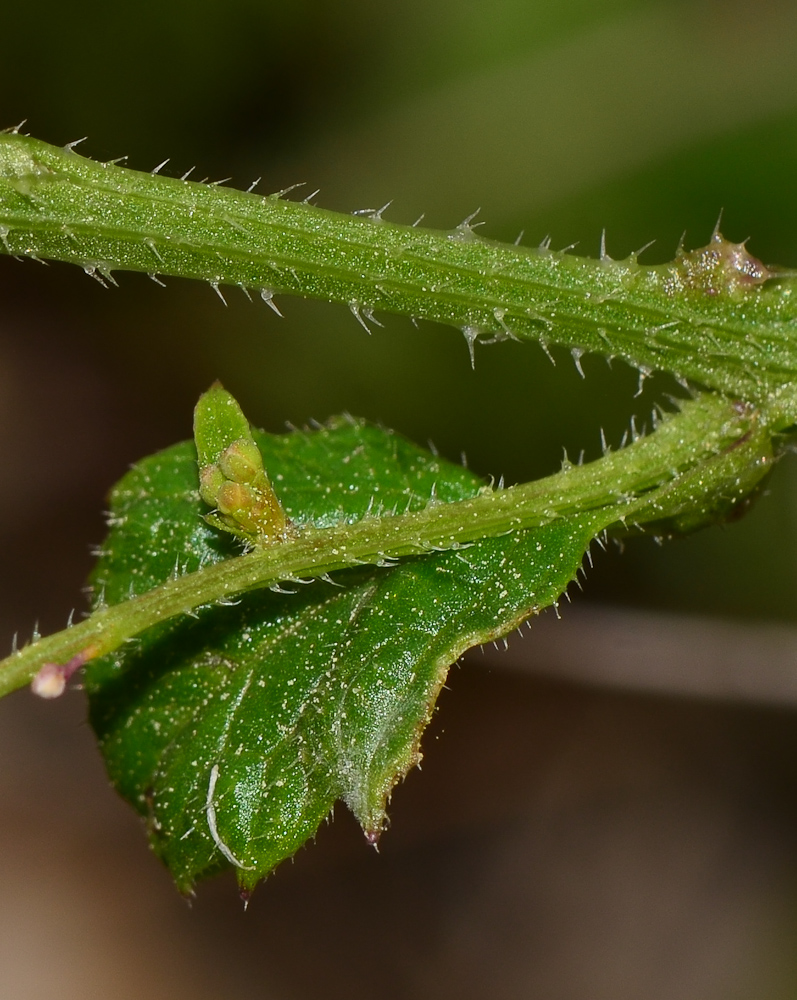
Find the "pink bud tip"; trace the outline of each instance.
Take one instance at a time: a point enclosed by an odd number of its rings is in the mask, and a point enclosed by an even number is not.
[[[58,697],[63,694],[66,684],[73,674],[82,667],[92,658],[97,655],[98,650],[94,646],[90,646],[73,656],[66,664],[45,663],[34,677],[31,683],[32,692],[40,697],[50,699]]]
[[[33,679],[31,685],[32,692],[40,697],[48,699],[56,698],[63,694],[66,686],[66,679],[63,666],[53,663],[45,663]]]

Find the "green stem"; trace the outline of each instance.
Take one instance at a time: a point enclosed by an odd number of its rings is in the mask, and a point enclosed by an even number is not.
[[[149,627],[250,590],[359,565],[458,547],[485,538],[583,513],[592,518],[597,530],[666,520],[678,527],[692,525],[687,521],[696,506],[706,517],[732,506],[745,496],[771,465],[771,428],[767,413],[708,394],[686,404],[678,415],[667,418],[653,434],[587,465],[570,468],[545,479],[503,490],[486,490],[474,498],[456,503],[432,504],[418,513],[370,518],[325,529],[307,528],[294,539],[265,546],[252,552],[176,578],[139,597],[96,611],[85,621],[52,636],[38,640],[0,662],[0,697],[27,683],[45,663],[64,663],[76,656],[90,658],[107,653]]]
[[[658,369],[761,405],[797,374],[797,282],[794,277],[764,267],[741,247],[716,236],[706,249],[679,254],[671,265],[641,266],[636,259],[592,261],[542,247],[536,249],[508,246],[480,238],[466,222],[448,233],[391,224],[379,218],[337,214],[303,204],[139,172],[82,158],[70,148],[60,149],[12,132],[0,136],[0,249],[18,256],[57,258],[78,263],[94,276],[110,280],[115,268],[182,276],[261,290],[268,301],[274,293],[289,293],[346,303],[361,319],[377,309],[440,321],[462,328],[471,343],[481,334],[569,346],[577,362],[585,351],[624,359],[645,374]],[[791,393],[782,423],[797,419]]]

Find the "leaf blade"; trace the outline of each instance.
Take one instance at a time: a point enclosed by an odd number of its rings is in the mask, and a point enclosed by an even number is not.
[[[265,591],[246,594],[235,607],[209,607],[145,633],[136,645],[88,665],[91,715],[113,782],[147,820],[151,841],[184,892],[197,880],[224,867],[234,866],[240,885],[248,890],[309,837],[340,798],[351,808],[372,841],[381,833],[391,789],[418,761],[421,737],[450,664],[469,646],[501,635],[558,597],[578,568],[587,543],[608,516],[600,512],[477,542],[466,548],[412,558],[392,566],[355,568],[337,574],[335,583],[317,580],[292,594]],[[289,514],[312,524],[357,520],[382,505],[412,507],[476,495],[484,484],[471,473],[423,452],[394,434],[351,421],[338,421],[318,432],[256,437]],[[185,571],[229,557],[233,543],[201,522],[194,449],[187,442],[143,462],[121,482],[113,497],[114,528],[94,578],[110,603],[125,598],[124,585],[133,570],[144,589],[163,581],[177,564]]]

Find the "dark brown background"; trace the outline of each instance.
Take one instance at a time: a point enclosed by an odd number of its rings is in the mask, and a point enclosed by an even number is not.
[[[795,472],[787,456],[747,520],[658,548],[643,539],[598,559],[584,596],[507,653],[475,653],[454,671],[426,743],[424,767],[395,792],[391,828],[376,856],[345,812],[259,890],[245,916],[227,877],[203,886],[190,910],[148,852],[136,818],[108,791],[78,693],[46,705],[21,692],[0,703],[0,994],[15,998],[343,997],[362,991],[388,997],[793,998],[797,986],[795,844],[797,641]],[[31,132],[58,144],[89,135],[84,152],[148,170],[171,155],[166,171],[224,177],[245,188],[259,174],[265,192],[305,179],[323,206],[346,211],[393,202],[388,217],[450,228],[481,205],[485,236],[569,244],[595,254],[604,225],[615,257],[658,238],[644,260],[666,260],[685,229],[689,246],[705,242],[722,208],[725,232],[769,263],[796,264],[797,12],[785,2],[584,0],[414,1],[381,7],[361,0],[256,2],[84,3],[79,11],[45,1],[5,12],[0,126],[28,117]],[[478,351],[475,374],[459,334],[390,317],[369,339],[345,309],[284,299],[285,321],[235,296],[226,311],[210,289],[171,279],[166,290],[132,274],[109,293],[72,267],[0,259],[0,641],[61,627],[81,596],[108,488],[137,457],[189,435],[192,403],[213,378],[222,378],[256,423],[273,430],[347,410],[387,424],[456,458],[464,449],[473,468],[517,481],[556,468],[562,449],[597,455],[600,425],[615,444],[633,411],[643,419],[667,382],[654,380],[637,400],[635,374],[587,357],[583,384],[564,353],[554,369],[537,349],[510,344]]]

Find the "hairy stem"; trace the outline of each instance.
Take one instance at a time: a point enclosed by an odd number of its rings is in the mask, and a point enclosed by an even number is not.
[[[635,258],[589,260],[549,249],[508,246],[480,238],[467,221],[448,233],[387,223],[378,212],[370,216],[342,215],[304,204],[135,171],[81,157],[70,147],[61,149],[13,132],[0,135],[0,249],[13,255],[74,261],[97,278],[110,281],[116,268],[189,277],[260,290],[269,303],[275,293],[289,293],[346,303],[364,321],[377,309],[453,324],[463,330],[471,345],[481,335],[527,339],[570,347],[577,364],[585,351],[624,359],[645,374],[658,369],[760,405],[792,380],[797,370],[797,286],[793,275],[763,266],[740,245],[729,244],[717,232],[707,248],[678,254],[671,264],[643,267]],[[784,426],[797,418],[794,394],[788,394],[779,420]]]
[[[733,506],[752,489],[772,464],[771,431],[767,413],[708,394],[685,404],[680,414],[667,417],[653,434],[587,465],[569,468],[546,479],[502,490],[486,489],[474,498],[460,502],[432,504],[416,513],[368,518],[323,529],[307,528],[293,539],[261,547],[252,552],[176,578],[139,597],[96,611],[84,622],[33,643],[0,662],[0,696],[26,684],[43,665],[107,654],[148,627],[251,590],[288,580],[318,576],[340,569],[466,545],[482,538],[546,524],[558,518],[586,514],[593,518],[597,531],[621,524],[625,528],[661,520],[677,527],[692,527],[695,517],[709,518]]]

